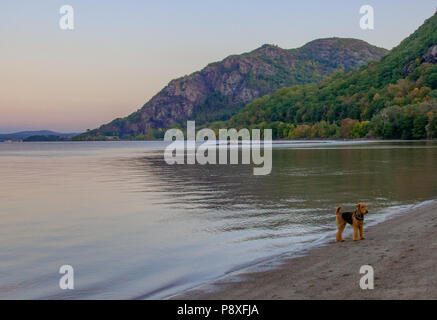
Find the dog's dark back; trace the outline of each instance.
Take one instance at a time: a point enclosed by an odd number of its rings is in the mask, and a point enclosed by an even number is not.
[[[342,213],[342,218],[348,223],[352,225],[353,224],[353,220],[352,217],[353,213],[351,212],[346,212]]]

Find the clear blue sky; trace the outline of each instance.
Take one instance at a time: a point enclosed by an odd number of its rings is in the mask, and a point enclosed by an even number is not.
[[[0,4],[0,68],[0,133],[24,129],[50,129],[64,131],[77,131],[96,127],[118,116],[125,116],[139,108],[172,79],[198,70],[211,62],[220,60],[231,54],[250,51],[265,43],[276,44],[283,48],[296,48],[314,39],[333,36],[360,38],[372,44],[390,49],[410,34],[435,12],[437,2],[429,0],[406,1],[384,0],[374,1],[342,0],[336,1],[308,0],[304,1],[282,0],[261,1],[257,0],[210,1],[206,0],[162,1],[120,1],[50,0],[44,1],[2,0]],[[63,31],[58,28],[59,8],[66,3],[74,7],[75,13],[75,31]],[[375,8],[375,29],[363,31],[359,27],[359,8],[367,3]]]

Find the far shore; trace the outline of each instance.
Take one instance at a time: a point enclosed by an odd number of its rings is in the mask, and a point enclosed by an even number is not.
[[[371,227],[365,228],[366,239],[361,241],[353,241],[349,235],[342,244],[332,240],[324,246],[313,249],[305,256],[289,259],[275,269],[243,274],[238,279],[224,278],[214,283],[196,288],[172,297],[172,299],[242,299],[246,300],[267,299],[426,299],[437,299],[437,202],[433,201],[423,205],[411,208],[408,212]],[[359,283],[362,276],[359,272],[362,265],[371,265],[374,270],[374,290],[361,290]]]
[[[437,141],[437,138],[433,139],[410,140],[396,139],[367,138],[347,139],[336,138],[332,138],[322,139],[314,138],[312,139],[273,139],[272,142],[278,144],[276,143],[297,142],[301,143],[320,142],[383,142],[391,142],[395,141],[400,142],[430,142]],[[97,140],[86,140],[64,139],[49,141],[51,140],[41,140],[27,141],[22,139],[14,140],[6,139],[8,140],[1,140],[0,138],[0,143],[20,143],[27,142],[25,143],[40,142],[99,142],[166,142],[162,139],[148,140],[122,139],[117,139],[113,139]]]

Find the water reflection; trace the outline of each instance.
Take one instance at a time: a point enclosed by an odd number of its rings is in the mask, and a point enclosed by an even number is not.
[[[435,166],[437,154],[435,144],[425,143],[391,143],[390,145],[372,144],[365,147],[306,149],[275,148],[273,152],[273,170],[270,176],[253,176],[251,166],[233,165],[167,165],[163,160],[161,155],[149,155],[121,160],[120,165],[129,170],[130,174],[148,180],[152,174],[159,182],[160,190],[168,195],[156,204],[168,206],[174,209],[201,210],[201,219],[222,220],[233,220],[233,223],[226,227],[225,231],[242,228],[258,228],[275,230],[290,223],[306,223],[322,225],[332,218],[332,210],[339,204],[351,206],[360,201],[368,203],[374,212],[381,208],[402,203],[411,203],[433,198],[437,190]],[[150,186],[146,183],[142,191],[149,192]],[[235,224],[236,220],[242,223]]]

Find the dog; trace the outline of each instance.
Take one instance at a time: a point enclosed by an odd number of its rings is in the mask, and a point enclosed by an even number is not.
[[[363,203],[357,203],[355,212],[340,212],[341,206],[337,207],[336,212],[336,222],[338,230],[336,236],[336,241],[343,242],[342,234],[345,228],[347,223],[353,226],[353,241],[361,240],[365,240],[363,228],[364,222],[364,217],[368,212],[367,205]]]

